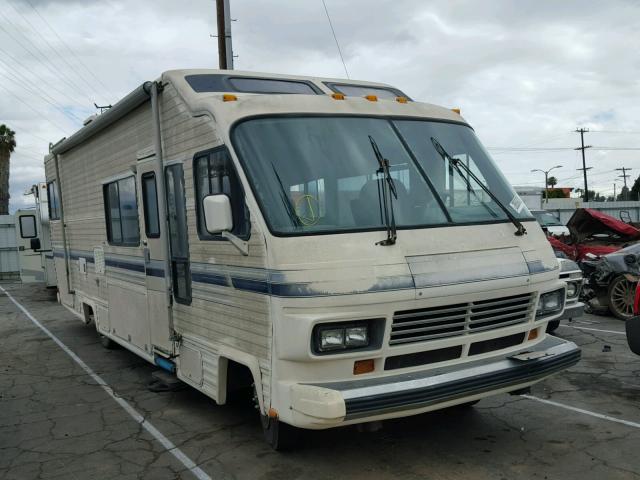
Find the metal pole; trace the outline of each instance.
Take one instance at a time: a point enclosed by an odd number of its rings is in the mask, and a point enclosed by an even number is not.
[[[545,203],[548,204],[548,171],[546,171],[544,172],[545,176]]]
[[[582,160],[583,168],[577,170],[582,170],[584,179],[584,201],[587,202],[589,201],[589,194],[587,180],[587,170],[592,167],[587,168],[586,166],[585,153],[585,149],[592,147],[590,146],[584,146],[584,133],[589,131],[587,129],[581,128],[576,130],[576,132],[580,133],[581,137],[581,147],[576,148],[575,150],[581,150],[582,154]]]
[[[216,0],[217,29],[219,68],[223,70],[233,70],[233,56],[231,38],[231,24],[229,0]]]

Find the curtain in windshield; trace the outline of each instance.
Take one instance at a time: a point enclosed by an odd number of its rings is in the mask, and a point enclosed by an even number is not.
[[[398,196],[393,202],[393,211],[398,227],[447,223],[447,219],[424,178],[420,173],[388,121],[383,119],[314,117],[310,118],[269,118],[247,121],[236,127],[234,134],[235,146],[251,178],[265,216],[272,230],[284,233],[384,228],[380,198],[383,177],[377,173],[379,165],[371,145],[370,136],[376,141],[383,155],[389,160],[391,175],[394,179]]]
[[[494,164],[471,129],[462,125],[438,122],[396,120],[394,123],[424,169],[445,205],[453,221],[463,223],[507,219],[505,213],[464,169],[457,168],[438,154],[431,139],[436,139],[450,156],[461,161],[517,218],[531,218],[529,211]]]

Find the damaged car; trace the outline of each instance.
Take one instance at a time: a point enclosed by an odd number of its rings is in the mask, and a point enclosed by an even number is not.
[[[593,308],[602,307],[607,307],[613,315],[622,320],[628,320],[634,316],[634,308],[636,285],[640,279],[640,242],[612,253],[599,257],[592,255],[587,256],[579,263],[585,276],[586,282],[582,298]]]

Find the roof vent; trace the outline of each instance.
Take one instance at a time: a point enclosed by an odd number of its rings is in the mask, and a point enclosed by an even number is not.
[[[83,121],[83,126],[86,126],[95,120],[98,116],[98,114],[92,114]]]

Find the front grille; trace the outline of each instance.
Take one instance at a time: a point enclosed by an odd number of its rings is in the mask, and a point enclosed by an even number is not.
[[[535,293],[500,298],[420,309],[399,311],[394,314],[390,341],[390,345],[407,344],[441,338],[452,337],[496,329],[527,322],[531,318],[535,301]]]

